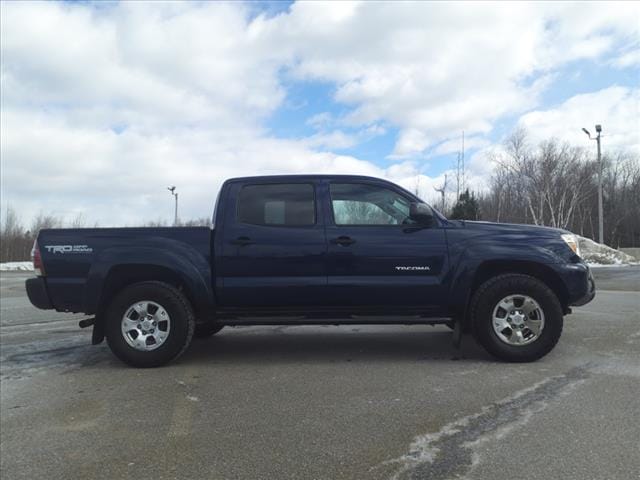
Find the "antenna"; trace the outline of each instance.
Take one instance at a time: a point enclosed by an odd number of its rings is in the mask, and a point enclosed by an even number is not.
[[[460,168],[461,156],[460,152],[457,152],[457,156],[456,177],[456,202],[459,198],[460,194]]]
[[[420,174],[418,173],[415,180],[414,194],[418,197],[420,197]]]

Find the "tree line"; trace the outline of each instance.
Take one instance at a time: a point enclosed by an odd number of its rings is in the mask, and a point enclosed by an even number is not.
[[[598,225],[597,191],[598,181],[598,165],[592,151],[571,146],[556,139],[550,139],[536,143],[531,142],[525,130],[517,130],[508,137],[502,148],[488,155],[486,159],[494,165],[488,188],[477,192],[464,191],[453,205],[444,205],[444,214],[453,219],[482,220],[498,222],[544,225],[565,229],[597,241]],[[602,163],[604,226],[604,243],[615,248],[640,246],[640,159],[637,153],[618,151],[604,154]],[[83,214],[66,223],[61,217],[40,213],[26,227],[12,208],[5,208],[0,226],[0,262],[28,260],[35,237],[40,229],[64,227],[80,228],[88,226]],[[208,217],[181,222],[181,226],[210,225]],[[171,225],[161,220],[144,223],[140,226],[158,227]]]
[[[565,229],[594,240],[598,240],[598,163],[592,151],[583,148],[573,147],[556,139],[548,139],[535,144],[530,141],[525,130],[517,130],[504,141],[503,148],[488,155],[487,160],[493,163],[494,167],[487,190],[472,193],[464,192],[448,213],[450,218],[542,225]],[[617,151],[602,156],[604,243],[615,248],[640,246],[640,159],[637,153]]]
[[[0,224],[0,262],[23,261],[30,259],[31,251],[38,232],[43,229],[68,227],[73,228],[98,227],[98,223],[88,224],[84,215],[79,214],[68,222],[63,217],[50,214],[39,213],[30,224],[25,225],[18,216],[13,208],[7,207],[2,214],[2,220]],[[207,226],[211,223],[209,218],[199,218],[186,221],[179,221],[179,226]],[[144,222],[137,226],[150,227],[166,227],[172,225],[162,220]]]

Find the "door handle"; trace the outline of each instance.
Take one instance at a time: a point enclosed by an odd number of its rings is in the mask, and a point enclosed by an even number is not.
[[[243,246],[249,245],[254,243],[250,238],[245,236],[242,236],[230,241],[232,242],[229,242],[234,245]]]
[[[336,244],[343,246],[348,246],[353,244],[357,241],[355,239],[354,241],[351,237],[345,236],[341,236],[331,240],[331,243]]]

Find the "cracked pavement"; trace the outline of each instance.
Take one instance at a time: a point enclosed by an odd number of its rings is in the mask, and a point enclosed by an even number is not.
[[[79,317],[31,308],[23,290],[24,272],[0,274],[0,477],[14,479],[57,478],[318,479],[552,479],[631,479],[640,477],[640,267],[596,269],[597,299],[566,317],[564,333],[557,347],[545,358],[532,364],[506,364],[495,361],[467,337],[460,352],[451,347],[451,333],[444,327],[412,326],[273,327],[227,328],[211,339],[195,341],[181,361],[161,369],[137,370],[126,367],[111,356],[106,345],[90,346],[90,331],[77,329]]]

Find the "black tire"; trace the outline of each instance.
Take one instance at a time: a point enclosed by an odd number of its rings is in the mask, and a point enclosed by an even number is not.
[[[195,328],[195,320],[192,307],[187,298],[176,288],[168,284],[157,281],[146,281],[129,286],[116,295],[108,307],[104,318],[107,343],[114,354],[122,361],[133,367],[146,368],[156,367],[164,365],[179,357],[188,347],[192,339]],[[150,301],[161,305],[170,317],[170,327],[167,338],[154,350],[144,351],[138,350],[128,344],[121,330],[121,325],[123,317],[129,308],[134,304],[143,301]]]
[[[196,324],[195,329],[194,338],[207,338],[213,336],[224,328],[224,325],[220,325],[216,323],[212,322],[202,323]]]
[[[551,289],[541,281],[531,276],[520,274],[503,274],[490,279],[481,285],[473,295],[470,306],[470,313],[475,338],[490,354],[502,360],[510,362],[530,362],[541,358],[552,350],[561,336],[563,325],[563,313],[561,305],[557,297]],[[516,294],[527,295],[537,302],[544,315],[544,326],[537,339],[525,345],[511,345],[500,339],[494,330],[492,323],[492,319],[494,308],[503,298]]]

